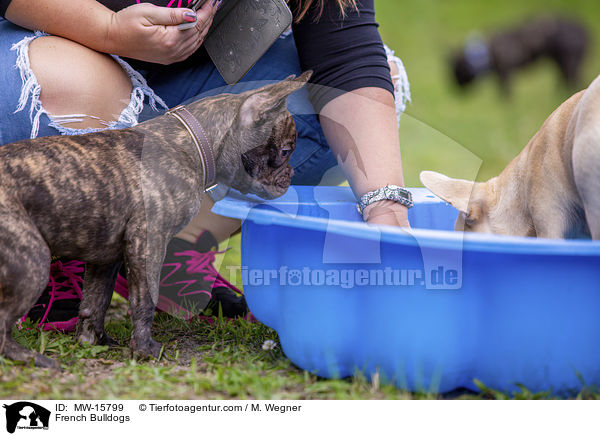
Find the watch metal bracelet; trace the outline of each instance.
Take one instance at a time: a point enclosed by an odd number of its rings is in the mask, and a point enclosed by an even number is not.
[[[367,193],[360,197],[357,203],[357,208],[360,214],[362,215],[366,207],[378,201],[385,200],[390,200],[401,204],[410,209],[413,205],[412,195],[411,192],[404,188],[396,185],[389,185]]]

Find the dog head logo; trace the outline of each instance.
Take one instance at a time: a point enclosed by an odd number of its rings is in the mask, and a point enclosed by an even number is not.
[[[6,426],[8,433],[14,433],[17,428],[22,429],[48,429],[50,415],[50,411],[34,403],[28,402],[18,402],[11,405],[2,405],[6,410]]]

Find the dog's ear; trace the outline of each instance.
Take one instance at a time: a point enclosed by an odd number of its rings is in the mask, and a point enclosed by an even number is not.
[[[308,81],[312,75],[312,71],[307,71],[297,77],[291,76],[280,82],[260,88],[254,92],[250,93],[240,108],[240,118],[242,125],[249,127],[262,124],[269,118],[268,115],[272,112],[278,112],[285,108],[285,104],[288,96],[303,87]]]
[[[458,210],[466,214],[468,209],[469,202],[474,186],[474,182],[460,179],[454,179],[432,171],[422,171],[420,174],[420,179],[424,186],[437,196],[449,203]]]

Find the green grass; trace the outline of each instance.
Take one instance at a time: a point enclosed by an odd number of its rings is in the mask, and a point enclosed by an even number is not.
[[[533,393],[523,386],[511,393],[496,391],[477,381],[482,393],[456,392],[445,396],[423,393],[409,393],[390,386],[368,381],[359,373],[346,380],[326,380],[294,367],[282,352],[275,332],[266,326],[241,320],[226,321],[218,317],[213,317],[213,324],[200,319],[188,323],[161,313],[155,317],[153,335],[165,345],[163,356],[159,359],[136,360],[127,346],[114,347],[81,345],[76,342],[74,335],[40,331],[31,328],[15,329],[15,336],[21,344],[44,353],[60,362],[62,371],[40,369],[0,359],[0,398],[55,399],[272,399],[423,399],[449,398],[470,399],[554,399],[552,392]],[[121,320],[108,322],[107,332],[125,346],[131,333],[131,322],[125,315]],[[600,399],[597,389],[586,388],[573,395],[579,399]],[[267,340],[273,340],[277,345],[273,350],[263,351],[262,344]],[[121,300],[118,304],[126,312],[126,304]]]
[[[127,313],[127,302],[115,294],[106,328],[109,335],[119,341],[121,345],[116,347],[82,345],[76,342],[75,335],[39,331],[26,322],[21,330],[15,327],[13,334],[17,341],[28,348],[44,353],[60,362],[62,371],[42,369],[9,361],[0,357],[0,398],[55,399],[285,399],[426,399],[448,398],[469,399],[548,399],[555,398],[551,391],[535,393],[520,385],[514,392],[501,392],[489,388],[481,381],[475,381],[481,390],[480,395],[469,392],[455,392],[445,395],[406,392],[387,384],[367,380],[358,370],[353,377],[341,380],[326,380],[295,367],[283,354],[276,332],[264,325],[243,320],[226,320],[218,315],[211,318],[212,322],[198,318],[190,322],[181,320],[165,314],[156,314],[152,333],[165,347],[160,359],[137,360],[127,345],[131,334],[131,323]],[[586,387],[572,394],[577,399],[599,399],[598,389]],[[263,350],[262,346],[269,339],[276,344],[273,350]]]
[[[43,370],[0,359],[0,398],[55,399],[146,399],[433,399],[441,397],[432,394],[403,392],[392,386],[369,382],[359,373],[347,380],[325,380],[294,367],[283,354],[274,331],[263,325],[238,320],[226,322],[215,316],[213,325],[205,321],[184,322],[163,314],[155,318],[154,336],[165,344],[164,356],[157,360],[136,360],[127,346],[112,348],[77,344],[73,334],[42,333],[34,329],[14,331],[19,343],[57,359],[61,364],[63,371]],[[533,393],[524,388],[509,394],[489,389],[482,382],[477,382],[482,390],[480,395],[458,392],[447,398],[476,399],[505,399],[512,396],[518,399],[554,398],[551,392]],[[109,323],[106,331],[126,345],[131,331],[129,319]],[[577,398],[598,398],[597,390],[585,389],[576,394]],[[268,338],[277,344],[274,350],[264,351],[261,346]]]
[[[511,99],[503,98],[493,77],[483,80],[466,93],[462,93],[453,85],[446,62],[449,53],[474,29],[484,33],[516,22],[537,11],[564,11],[583,20],[593,33],[592,54],[600,42],[600,2],[585,0],[488,0],[376,0],[377,16],[384,40],[404,60],[411,82],[413,101],[401,122],[400,135],[407,186],[419,186],[418,173],[425,169],[441,171],[453,176],[484,180],[497,174],[522,149],[546,118],[571,92],[563,87],[555,68],[546,61],[514,76]],[[166,345],[162,360],[137,361],[127,346],[131,328],[123,300],[115,299],[106,330],[124,346],[116,348],[82,346],[76,343],[72,334],[41,333],[34,329],[15,331],[18,341],[32,349],[41,350],[61,363],[63,372],[36,369],[0,359],[0,397],[38,399],[83,398],[90,399],[121,398],[192,399],[196,398],[323,399],[381,399],[438,398],[434,395],[406,393],[391,386],[368,382],[360,374],[345,380],[324,380],[295,367],[283,354],[275,332],[265,326],[239,320],[226,323],[218,319],[212,325],[202,320],[189,323],[164,315],[157,315],[154,325],[154,337]],[[522,387],[511,393],[500,392],[487,388],[484,381],[478,382],[483,394],[457,393],[452,397],[469,399],[478,398],[552,398],[552,392],[533,393]],[[219,259],[221,272],[229,279],[228,265],[239,265],[239,236],[229,240],[232,250]],[[586,85],[600,72],[600,58],[589,55],[583,80]],[[600,398],[596,389],[586,388],[572,394],[574,398]],[[264,340],[273,340],[278,344],[273,351],[262,351]]]
[[[412,398],[416,396],[388,386],[379,386],[368,382],[359,374],[350,380],[324,380],[294,367],[282,352],[275,332],[262,324],[255,324],[242,320],[225,321],[222,317],[213,317],[213,323],[198,319],[192,322],[183,321],[164,314],[156,315],[153,330],[154,337],[165,345],[162,359],[136,360],[127,346],[111,348],[76,344],[74,335],[40,331],[27,327],[13,332],[21,344],[44,353],[60,362],[64,371],[43,370],[0,359],[0,398],[52,399],[103,399],[110,398],[133,399],[147,398],[160,399],[243,399],[247,398],[270,399],[317,399]],[[125,346],[132,332],[129,317],[124,316],[119,321],[108,321],[107,332]],[[263,350],[262,345],[267,339],[277,343],[273,350]],[[127,303],[117,298],[115,305],[124,315]],[[421,398],[430,396],[416,395]]]

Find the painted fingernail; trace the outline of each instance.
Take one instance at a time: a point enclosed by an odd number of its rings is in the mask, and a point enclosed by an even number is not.
[[[213,8],[214,7],[218,0],[213,0],[212,3]]]
[[[193,12],[186,11],[183,15],[185,20],[189,22],[195,22],[197,18],[196,14]]]
[[[217,9],[220,9],[222,5],[224,0],[218,0],[217,7]]]

